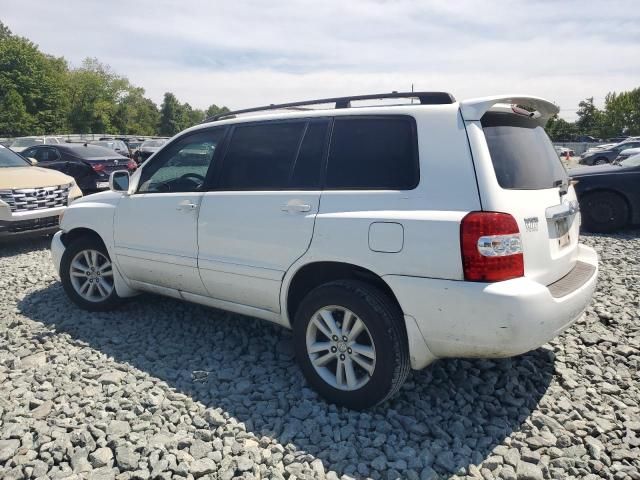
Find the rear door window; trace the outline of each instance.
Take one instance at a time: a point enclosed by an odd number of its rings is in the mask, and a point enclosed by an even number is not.
[[[290,179],[301,144],[302,137],[307,125],[305,121],[267,123],[239,126],[234,128],[227,152],[224,158],[218,184],[219,188],[225,190],[276,190],[289,188]],[[301,162],[300,176],[305,177],[302,167]],[[302,183],[309,180],[301,179]]]
[[[497,179],[500,186],[504,189],[512,189],[529,190],[553,188],[567,182],[568,178],[566,171],[545,131],[536,120],[527,117],[514,114],[499,112],[489,112],[483,116],[481,121]]]
[[[373,189],[408,190],[416,187],[419,180],[418,153],[416,130],[413,118],[406,116],[386,116],[382,117],[339,117],[335,118],[326,176],[326,189]]]

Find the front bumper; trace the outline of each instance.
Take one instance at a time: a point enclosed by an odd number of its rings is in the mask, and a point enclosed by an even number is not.
[[[23,235],[44,234],[53,233],[59,229],[59,216],[67,207],[61,207],[20,212],[13,212],[9,213],[6,209],[7,214],[0,216],[0,237],[10,237]]]
[[[558,291],[524,277],[491,284],[389,275],[384,277],[396,295],[405,314],[415,319],[430,354],[436,357],[504,357],[513,356],[535,349],[557,336],[579,319],[591,301],[596,286],[597,272],[597,253],[592,249],[580,244],[578,261],[588,266],[592,274],[576,288],[566,288],[558,298]]]

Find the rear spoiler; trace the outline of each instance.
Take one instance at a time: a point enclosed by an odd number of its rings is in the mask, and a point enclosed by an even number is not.
[[[542,98],[523,95],[509,95],[507,96],[494,96],[465,100],[460,102],[460,108],[463,119],[467,121],[479,121],[485,113],[500,104],[519,105],[534,108],[537,113],[531,116],[536,119],[543,127],[551,117],[559,112],[559,108],[551,102]]]

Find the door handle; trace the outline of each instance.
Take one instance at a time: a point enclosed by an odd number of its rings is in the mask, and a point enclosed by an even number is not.
[[[184,200],[178,204],[177,210],[186,210],[188,211],[197,209],[198,205],[194,203],[189,200]]]
[[[307,204],[299,204],[295,203],[293,204],[289,203],[282,206],[282,211],[295,212],[307,212],[311,210],[311,206]]]

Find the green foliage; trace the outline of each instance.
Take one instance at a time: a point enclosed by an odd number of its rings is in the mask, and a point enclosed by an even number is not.
[[[189,127],[202,122],[205,118],[205,111],[198,109],[193,109],[189,103],[181,104],[172,92],[165,93],[163,102],[160,109],[160,128],[159,126],[160,135],[167,136],[172,136],[181,131]]]
[[[78,68],[70,68],[64,58],[54,58],[39,51],[38,47],[27,39],[13,35],[8,27],[0,21],[0,136],[19,136],[62,133],[99,133],[151,135],[173,135],[190,126],[202,122],[209,112],[227,111],[226,107],[211,106],[207,111],[192,108],[188,103],[181,104],[173,94],[166,93],[160,112],[155,102],[144,96],[145,90],[131,85],[127,78],[116,74],[110,67],[93,58],[86,58]]]
[[[593,97],[585,99],[579,103],[577,113],[578,118],[573,124],[560,119],[551,119],[545,128],[553,140],[562,141],[571,140],[580,135],[587,135],[604,139],[624,135],[640,135],[640,87],[630,91],[617,93],[611,91],[605,98],[605,106],[603,111],[594,106]]]
[[[546,126],[546,130],[551,139],[558,141],[569,141],[574,138],[577,133],[576,125],[554,115],[548,122]]]
[[[63,59],[58,59],[42,54],[35,44],[24,38],[11,35],[7,28],[0,24],[0,104],[7,108],[0,109],[0,132],[12,135],[38,134],[63,130],[66,118],[65,76],[66,64]]]
[[[209,106],[205,112],[205,117],[208,118],[219,114],[226,113],[230,111],[227,107],[224,106],[220,107],[214,104],[213,104]]]

